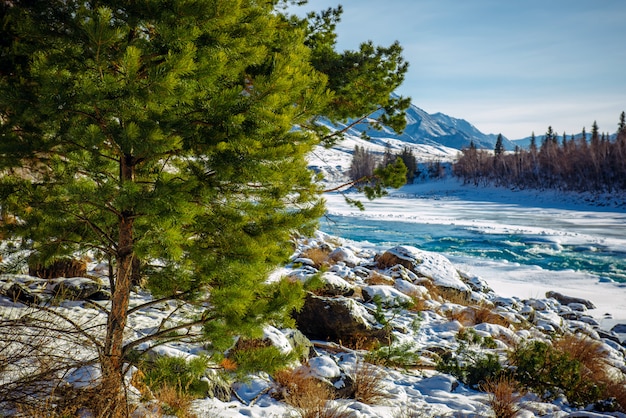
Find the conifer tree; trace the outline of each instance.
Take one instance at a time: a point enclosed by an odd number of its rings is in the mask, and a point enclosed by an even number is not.
[[[494,149],[494,154],[495,156],[499,156],[503,154],[504,150],[503,142],[503,138],[501,134],[498,134]]]
[[[413,183],[418,167],[417,162],[415,155],[410,147],[405,146],[399,156],[403,161],[404,165],[407,167],[406,178],[406,182],[410,184]]]
[[[124,359],[137,342],[124,342],[132,275],[138,259],[144,267],[149,288],[158,296],[178,298],[208,297],[210,309],[188,325],[202,325],[209,343],[218,350],[229,346],[235,334],[259,335],[260,320],[288,321],[288,314],[299,302],[297,289],[290,283],[266,284],[266,273],[288,255],[291,232],[311,230],[324,209],[304,157],[320,139],[314,120],[325,113],[337,120],[379,110],[389,111],[382,120],[397,122],[404,99],[389,98],[406,70],[397,44],[381,49],[365,43],[359,51],[335,54],[331,27],[322,32],[330,37],[320,41],[307,20],[289,18],[274,9],[279,1],[240,0],[186,1],[143,0],[135,2],[54,0],[42,2],[15,1],[2,3],[0,86],[0,195],[2,210],[21,221],[3,225],[4,232],[44,263],[60,256],[88,253],[111,262],[112,297],[105,338],[98,350],[104,388],[111,397],[107,407],[118,408]],[[152,337],[177,338],[177,334],[160,332]],[[324,52],[330,52],[333,65],[323,63]],[[352,90],[363,83],[371,83],[368,91]],[[396,169],[396,178],[405,176]]]

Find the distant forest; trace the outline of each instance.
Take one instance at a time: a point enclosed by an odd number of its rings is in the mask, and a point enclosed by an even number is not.
[[[594,121],[589,138],[583,127],[582,135],[577,138],[563,134],[561,142],[556,134],[550,126],[538,147],[534,133],[528,150],[517,147],[514,152],[505,152],[502,143],[502,138],[499,134],[494,150],[478,150],[473,143],[462,151],[461,156],[453,166],[453,173],[468,184],[492,184],[507,187],[542,189],[556,189],[583,192],[607,192],[626,190],[626,130],[625,113],[621,112],[617,134],[613,141],[608,134],[600,134],[598,126]]]

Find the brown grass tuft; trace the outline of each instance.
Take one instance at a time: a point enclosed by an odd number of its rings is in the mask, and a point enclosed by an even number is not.
[[[577,360],[583,365],[587,372],[585,377],[597,382],[606,382],[611,380],[608,371],[608,362],[601,343],[582,334],[567,334],[553,342],[553,346],[560,351],[569,354],[571,358]]]
[[[365,280],[367,284],[372,285],[392,285],[394,284],[394,280],[387,276],[375,271],[372,271],[369,276]]]
[[[522,396],[519,390],[517,382],[510,377],[505,376],[501,376],[492,379],[488,379],[487,382],[481,385],[481,389],[489,393],[489,404],[493,410],[496,418],[514,418],[519,410],[518,403]]]
[[[385,374],[380,368],[370,363],[358,361],[353,371],[352,377],[353,381],[354,398],[358,401],[368,404],[378,404],[388,398],[389,395],[384,385]]]
[[[229,371],[234,371],[237,369],[238,365],[235,361],[229,358],[224,358],[219,364],[224,370]]]
[[[329,260],[328,256],[330,252],[322,248],[311,248],[306,250],[301,253],[300,257],[309,259],[313,261],[314,267],[318,269],[324,265],[330,264],[330,260]]]
[[[190,412],[191,403],[195,399],[192,395],[186,394],[183,390],[168,385],[164,385],[155,393],[155,397],[159,402],[163,411],[167,415],[173,415],[179,418],[196,418],[196,415]]]
[[[619,406],[621,412],[626,412],[626,375],[622,374],[619,378],[613,379],[607,383],[606,388],[606,393],[609,398],[614,398]]]
[[[329,406],[328,402],[333,399],[333,392],[327,384],[321,381],[296,370],[286,369],[275,373],[274,379],[278,386],[276,395],[286,403],[295,409],[301,418],[347,418],[349,415],[344,411],[336,407]]]

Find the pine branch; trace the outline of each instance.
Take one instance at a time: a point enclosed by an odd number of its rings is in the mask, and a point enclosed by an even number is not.
[[[123,352],[126,353],[131,349],[145,342],[157,339],[173,332],[184,329],[189,329],[194,326],[203,325],[208,321],[208,318],[202,318],[202,319],[165,329],[138,339],[124,345]],[[191,335],[189,333],[175,336],[169,336],[170,339],[175,340],[187,338]]]
[[[370,117],[370,116],[383,108],[384,107],[380,106],[378,108],[354,121],[342,129],[334,132],[322,138],[321,141],[322,143],[327,141],[332,138],[340,135],[346,132],[356,125],[360,123],[364,120]]]
[[[128,310],[128,316],[139,310],[144,309],[151,306],[171,300],[183,300],[183,298],[197,291],[197,289],[194,289],[179,293],[175,295],[170,295],[138,305]]]

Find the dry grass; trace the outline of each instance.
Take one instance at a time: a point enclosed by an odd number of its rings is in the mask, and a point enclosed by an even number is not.
[[[314,267],[318,269],[324,265],[329,265],[331,260],[329,260],[328,255],[329,255],[329,251],[322,248],[311,248],[304,251],[300,254],[300,257],[309,259],[313,261]]]
[[[511,322],[501,315],[493,311],[491,307],[484,305],[475,307],[471,307],[475,310],[475,320],[476,324],[485,323],[500,325],[507,328],[511,325]]]
[[[319,380],[312,377],[291,369],[286,369],[275,373],[274,379],[277,384],[277,396],[297,411],[301,418],[347,418],[349,415],[340,408],[329,406],[328,402],[333,399],[333,392],[327,384]]]
[[[496,418],[514,418],[519,410],[518,403],[522,396],[520,392],[516,380],[506,376],[501,376],[496,378],[487,380],[487,382],[481,385],[481,389],[489,393],[489,399],[488,403],[494,412]]]
[[[100,388],[77,389],[67,388],[62,391],[60,390],[54,393],[50,397],[31,403],[23,403],[17,406],[17,409],[21,415],[34,418],[62,418],[82,416],[91,416],[97,418],[127,418],[131,416],[137,407],[125,402],[123,395],[118,402],[111,403]]]
[[[380,403],[389,397],[387,390],[384,385],[385,374],[380,368],[370,363],[359,361],[355,366],[352,374],[354,397],[357,401],[372,405]]]
[[[567,353],[574,359],[578,361],[583,365],[584,371],[584,378],[598,384],[604,388],[604,395],[608,398],[614,398],[622,411],[626,411],[626,376],[621,372],[610,365],[607,355],[600,342],[582,334],[567,334],[556,340],[553,344],[555,348],[562,352]]]
[[[578,334],[567,334],[553,342],[553,346],[560,351],[569,354],[571,358],[580,362],[588,373],[585,377],[597,382],[606,382],[611,380],[608,374],[608,362],[601,343],[584,335]]]
[[[408,295],[413,298],[413,303],[409,309],[410,311],[417,312],[421,312],[430,309],[426,299],[422,298],[421,295]]]
[[[606,393],[609,398],[614,398],[619,406],[621,412],[626,412],[626,375],[622,374],[620,377],[613,379],[606,384]]]
[[[365,281],[366,281],[367,284],[372,285],[392,285],[394,284],[394,280],[389,277],[382,274],[378,272],[372,271]]]
[[[196,415],[191,413],[190,410],[191,404],[195,397],[189,394],[185,393],[185,391],[180,388],[176,388],[168,385],[164,385],[155,393],[155,397],[159,402],[163,411],[166,415],[173,415],[179,418],[196,418]]]

